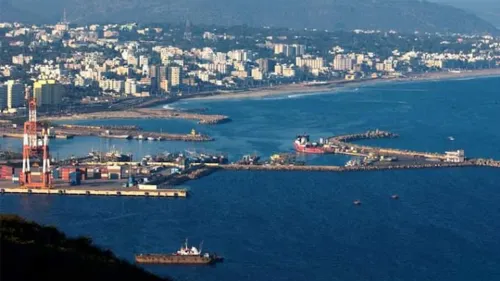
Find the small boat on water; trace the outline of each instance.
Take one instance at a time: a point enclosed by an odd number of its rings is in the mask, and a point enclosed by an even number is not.
[[[454,137],[450,136],[447,138],[451,141],[454,141],[456,139]]]
[[[392,195],[391,198],[395,200],[399,199],[399,196],[396,194]]]
[[[212,264],[223,261],[223,257],[218,256],[214,253],[202,253],[202,244],[201,242],[199,251],[196,247],[190,247],[189,248],[187,238],[184,244],[177,252],[170,254],[139,254],[135,256],[136,263],[149,264]]]
[[[361,205],[361,201],[360,200],[356,200],[352,202],[354,203],[353,204],[357,206]]]

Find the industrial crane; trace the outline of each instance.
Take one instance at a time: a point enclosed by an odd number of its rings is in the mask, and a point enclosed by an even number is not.
[[[23,154],[22,171],[19,180],[20,186],[28,188],[46,189],[51,188],[52,184],[49,149],[48,128],[41,123],[37,121],[37,103],[35,98],[31,96],[30,88],[26,87],[26,98],[28,102],[28,119],[24,124],[23,147]],[[39,181],[34,179],[31,169],[35,159],[42,159],[41,174]]]

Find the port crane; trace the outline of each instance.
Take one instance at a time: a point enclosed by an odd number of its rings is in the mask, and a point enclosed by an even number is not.
[[[28,120],[24,123],[23,146],[23,153],[22,170],[19,179],[20,186],[27,188],[46,189],[51,188],[52,184],[50,161],[49,148],[48,127],[37,120],[37,102],[35,98],[31,96],[31,90],[28,86],[26,89],[26,96],[28,108]],[[32,165],[35,161],[35,159],[41,159],[42,161],[40,179],[36,179],[32,173]]]

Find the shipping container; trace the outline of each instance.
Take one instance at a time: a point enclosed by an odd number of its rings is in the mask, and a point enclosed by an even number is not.
[[[108,171],[120,171],[122,170],[122,166],[109,166],[107,167]]]
[[[111,179],[115,180],[120,179],[120,174],[116,173],[111,173],[110,171],[109,175],[109,179]]]
[[[60,177],[60,171],[59,169],[56,169],[52,170],[52,177],[55,179],[59,179]]]
[[[81,183],[81,175],[80,171],[77,171],[70,173],[69,178],[70,185],[80,185]]]
[[[14,168],[9,166],[2,166],[0,169],[0,178],[4,178],[10,176],[12,176],[14,172]]]

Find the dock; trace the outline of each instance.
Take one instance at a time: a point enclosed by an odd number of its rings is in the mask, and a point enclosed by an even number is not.
[[[118,196],[141,197],[179,197],[183,198],[187,197],[187,190],[183,189],[155,190],[144,190],[132,189],[128,190],[124,189],[107,190],[95,189],[80,189],[82,188],[74,189],[70,188],[58,189],[37,189],[15,188],[0,188],[0,194],[23,194],[46,195],[69,195],[92,196]]]
[[[50,138],[65,139],[70,139],[74,137],[91,136],[103,138],[107,138],[129,140],[133,139],[146,141],[149,139],[165,141],[203,142],[215,141],[213,137],[195,132],[183,134],[177,134],[162,132],[161,133],[144,131],[141,128],[129,126],[117,126],[113,127],[105,126],[97,126],[75,125],[61,124],[59,125],[54,125],[53,128],[57,133]],[[23,139],[23,127],[13,128],[0,126],[0,136],[7,138],[14,138]],[[210,119],[206,122],[211,122]]]

